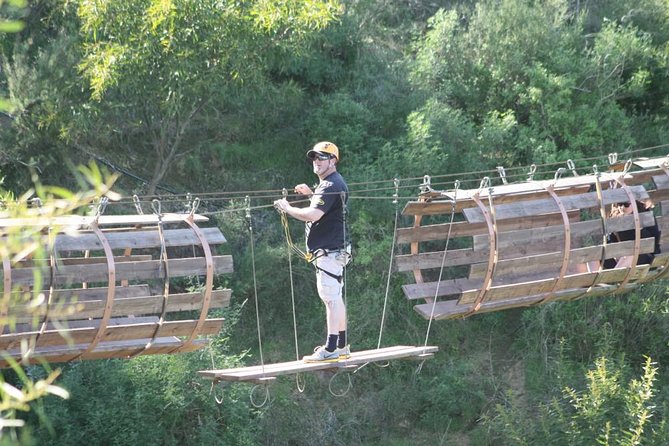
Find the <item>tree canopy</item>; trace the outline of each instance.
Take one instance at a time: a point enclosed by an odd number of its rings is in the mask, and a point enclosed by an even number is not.
[[[120,174],[114,189],[123,197],[179,199],[188,192],[210,197],[200,206],[223,231],[235,262],[235,277],[221,279],[235,291],[225,330],[205,353],[63,366],[62,384],[72,395],[68,401],[46,398],[40,405],[53,421],[50,427],[33,413],[25,418],[39,444],[108,443],[293,444],[663,444],[667,437],[666,353],[667,309],[664,284],[645,286],[632,295],[504,312],[433,325],[431,336],[443,351],[416,376],[408,364],[356,374],[356,388],[346,401],[333,400],[321,375],[308,378],[314,393],[306,396],[281,383],[269,408],[249,408],[245,387],[222,388],[225,403],[218,407],[194,372],[217,364],[257,363],[256,321],[247,302],[254,299],[253,269],[261,271],[259,303],[267,310],[260,317],[270,359],[279,361],[293,348],[289,264],[279,220],[268,203],[296,184],[315,180],[303,155],[316,141],[333,140],[343,153],[339,171],[361,192],[351,201],[350,226],[357,254],[347,285],[353,348],[376,345],[387,283],[390,297],[384,334],[388,343],[423,343],[426,328],[401,294],[402,275],[387,269],[394,239],[393,213],[419,190],[406,184],[427,175],[442,175],[474,185],[498,166],[526,171],[530,164],[545,166],[546,177],[570,159],[583,171],[617,153],[621,158],[667,154],[669,90],[668,80],[669,4],[663,0],[410,0],[246,0],[35,0],[28,3],[0,0],[0,30],[17,31],[0,34],[0,95],[9,106],[0,116],[0,170],[15,198],[33,186],[33,172],[46,184],[77,188],[75,166],[95,160]],[[299,345],[310,347],[323,334],[322,313],[308,265],[299,265],[294,285],[300,320]],[[226,211],[244,209],[243,197],[257,191],[250,216]],[[254,226],[255,259],[250,255],[249,224]],[[135,211],[126,199],[119,212]]]

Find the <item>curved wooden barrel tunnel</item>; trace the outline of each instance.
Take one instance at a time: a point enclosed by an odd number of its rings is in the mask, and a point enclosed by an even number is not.
[[[574,176],[545,181],[531,181],[470,190],[435,191],[426,187],[417,200],[406,204],[403,215],[415,216],[413,226],[398,229],[397,240],[407,254],[396,255],[396,267],[399,271],[410,272],[414,283],[403,285],[403,291],[408,299],[416,301],[415,310],[425,318],[443,319],[465,317],[475,314],[560,300],[568,300],[628,291],[643,283],[669,276],[669,200],[669,179],[668,157],[638,160],[597,175]],[[638,257],[655,251],[655,237],[641,237],[656,224],[659,231],[660,251],[649,264],[637,264]],[[633,213],[615,218],[610,216],[611,205],[632,202]],[[629,266],[605,269],[603,260],[628,258]],[[634,235],[631,240],[614,242],[609,235],[630,230]],[[656,208],[649,212],[637,207],[635,200],[651,199]]]
[[[232,260],[230,255],[217,255],[212,248],[226,241],[219,229],[214,227],[200,228],[199,224],[207,221],[207,217],[191,214],[163,214],[89,217],[65,216],[47,222],[21,219],[0,219],[0,231],[5,239],[10,228],[49,227],[48,233],[43,233],[39,242],[44,246],[42,258],[3,259],[2,278],[4,302],[13,302],[2,319],[0,335],[0,349],[16,360],[57,362],[109,358],[130,358],[138,355],[186,352],[205,346],[206,340],[200,337],[219,333],[223,323],[223,318],[209,318],[209,310],[228,306],[231,295],[230,289],[213,289],[215,274],[232,273]],[[0,366],[7,366],[8,362],[2,359]],[[49,237],[56,242],[48,243]]]

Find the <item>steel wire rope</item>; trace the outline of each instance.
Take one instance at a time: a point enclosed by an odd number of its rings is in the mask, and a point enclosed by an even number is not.
[[[278,189],[264,189],[262,190],[212,192],[201,192],[196,194],[201,197],[213,197],[207,200],[216,199],[216,197],[232,196],[232,199],[240,199],[245,196],[260,193],[271,193],[274,195],[267,195],[261,198],[270,198],[276,196],[281,191]],[[499,171],[495,169],[487,169],[483,170],[454,173],[439,175],[433,175],[432,178],[437,179],[456,177],[474,176],[482,174],[493,174]],[[158,198],[164,201],[177,201],[180,196],[187,196],[189,193],[178,193],[167,190],[172,194],[165,196],[158,194],[147,195],[139,197],[143,203],[149,203],[153,198]],[[625,151],[625,153],[632,155],[668,147],[668,143],[659,145]],[[391,180],[379,180],[349,183],[350,187],[359,185],[387,183]],[[580,163],[589,162],[605,157],[605,155],[598,155],[596,156],[577,159],[575,161]],[[551,163],[535,164],[536,168],[545,167],[552,167],[563,164],[563,162],[549,162]],[[416,180],[420,180],[424,177],[410,177],[402,180],[408,182]],[[510,171],[527,168],[523,166],[513,166],[507,169]],[[123,197],[115,203],[124,202],[130,198]],[[507,175],[507,178],[524,175],[525,174],[517,174],[515,175]],[[552,174],[555,169],[551,169],[547,174]],[[391,190],[391,188],[382,188],[378,190]],[[409,185],[402,187],[412,187]],[[133,198],[138,196],[134,194]]]
[[[380,348],[385,322],[390,285],[396,240],[397,229],[399,217],[399,193],[398,195],[400,181],[397,177],[394,181],[395,185],[395,192],[393,196],[393,204],[395,204],[395,212],[393,234],[389,262],[386,284],[383,306],[378,339],[377,344],[377,350],[381,349]],[[370,363],[368,361],[358,367],[354,372],[355,373]],[[379,367],[384,368],[388,366],[390,362],[386,361],[383,365],[378,365]]]
[[[251,255],[252,273],[254,293],[254,297],[256,314],[256,325],[258,337],[259,353],[263,377],[265,377],[265,368],[262,343],[262,339],[260,327],[260,318],[257,285],[257,280],[255,262],[253,228],[250,203],[251,203],[250,197],[246,196],[247,209],[246,216],[248,224],[250,243],[249,241]],[[266,383],[266,393],[265,398],[260,405],[256,405],[253,396],[258,385],[253,387],[250,392],[250,399],[252,404],[257,408],[264,406],[269,399],[269,390]]]
[[[443,252],[441,264],[436,286],[435,293],[431,308],[430,316],[428,322],[424,344],[423,354],[425,354],[428,342],[437,301],[439,293],[439,290],[443,274],[444,266],[451,234],[457,202],[457,193],[460,183],[456,181],[455,188],[453,196],[454,198],[451,205],[451,213],[445,246]],[[417,369],[417,373],[421,372],[425,360],[422,360]]]
[[[350,243],[347,239],[348,234],[347,231],[347,221],[348,211],[347,213],[348,199],[346,191],[340,191],[340,197],[342,205],[342,209],[343,213],[342,218],[343,249],[344,253],[340,252],[340,256],[344,255],[345,257],[342,270],[343,290],[342,300],[343,300],[345,311],[345,321],[344,325],[348,337],[347,342],[344,346],[349,345],[349,351],[350,349],[350,330],[348,330],[348,320],[347,297],[347,266],[351,260]]]
[[[344,396],[349,392],[352,387],[352,379],[350,373],[346,373],[348,380],[348,384],[346,388],[341,392],[335,392],[333,389],[333,383],[337,377],[341,374],[341,369],[337,369],[336,373],[330,378],[329,382],[328,389],[331,394],[336,397],[340,397]]]
[[[289,278],[290,282],[291,300],[292,310],[293,326],[296,360],[299,361],[300,359],[298,339],[297,331],[296,312],[295,300],[294,281],[292,261],[293,248],[292,238],[287,223],[287,219],[284,212],[278,209],[279,212],[288,248]],[[303,393],[305,389],[304,381],[300,385],[300,374],[299,371],[296,375],[296,385],[298,392]],[[284,188],[284,197],[288,194]]]
[[[215,402],[220,405],[224,402],[223,395],[223,391],[219,400],[215,389],[218,382],[216,379],[212,380],[209,393],[213,394]],[[212,370],[216,370],[216,367],[214,359],[213,350],[211,346],[212,342],[211,341],[207,343],[207,347],[209,351],[212,365]]]

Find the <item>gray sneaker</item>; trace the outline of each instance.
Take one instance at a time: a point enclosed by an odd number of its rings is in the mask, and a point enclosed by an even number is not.
[[[339,359],[346,359],[350,358],[351,354],[350,349],[350,345],[346,345],[345,347],[341,348],[337,348],[336,351],[339,355]]]
[[[313,355],[305,356],[303,360],[306,362],[335,362],[339,360],[340,356],[338,349],[332,352],[326,350],[325,346],[320,346],[315,349]]]

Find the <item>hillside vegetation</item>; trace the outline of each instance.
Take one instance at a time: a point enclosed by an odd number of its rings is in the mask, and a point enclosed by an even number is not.
[[[581,173],[598,164],[603,171],[612,152],[620,158],[666,155],[669,142],[669,4],[663,0],[409,0],[234,1],[230,0],[34,0],[26,7],[0,2],[0,14],[26,24],[19,32],[0,34],[0,96],[11,104],[0,116],[0,169],[6,190],[19,194],[32,186],[34,174],[44,183],[77,189],[73,168],[92,161],[120,175],[113,189],[125,198],[108,206],[109,213],[136,212],[131,197],[137,195],[148,212],[152,198],[160,198],[164,210],[183,210],[188,192],[202,200],[198,209],[223,230],[236,272],[216,281],[234,290],[225,328],[208,349],[190,354],[64,364],[58,383],[71,394],[67,401],[51,395],[34,403],[19,434],[0,442],[47,445],[538,445],[665,445],[669,436],[669,309],[664,282],[647,285],[630,294],[533,307],[428,324],[417,315],[399,287],[411,279],[390,269],[396,210],[417,194],[424,175],[445,178],[438,188],[477,187],[484,175],[495,176],[497,165],[518,173],[511,181],[524,180],[531,164],[539,166],[537,177],[549,178],[570,159]],[[311,267],[288,257],[281,220],[270,203],[297,184],[316,181],[304,153],[321,139],[336,142],[343,156],[339,169],[351,186],[350,227],[356,257],[347,274],[346,293],[352,349],[397,345],[437,345],[441,351],[425,364],[401,360],[383,368],[370,364],[350,376],[352,387],[346,394],[348,375],[325,372],[304,376],[304,393],[290,376],[270,385],[270,400],[260,408],[265,389],[239,383],[212,388],[196,371],[260,362],[257,316],[265,363],[295,360],[292,292],[295,298],[298,349],[304,354],[324,339],[325,322]],[[296,243],[301,241],[302,227],[292,220],[290,228]],[[40,367],[27,370],[35,380],[47,375]]]

